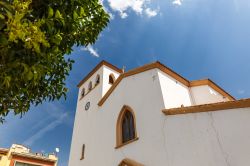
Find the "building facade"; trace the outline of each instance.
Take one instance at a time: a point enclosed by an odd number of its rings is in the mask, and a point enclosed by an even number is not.
[[[250,165],[250,133],[248,132],[250,128],[250,99],[237,100],[212,81],[208,79],[194,81],[190,81],[181,76],[159,62],[148,64],[126,72],[118,68],[107,62],[102,61],[78,84],[79,90],[69,161],[69,166],[144,166],[179,166],[183,165],[190,166],[246,166]]]
[[[46,155],[38,153],[31,153],[31,150],[23,145],[13,144],[10,149],[0,148],[0,166],[56,166],[58,158],[54,155],[56,154],[50,154]]]

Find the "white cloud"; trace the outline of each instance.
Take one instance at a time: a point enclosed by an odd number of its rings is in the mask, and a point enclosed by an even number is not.
[[[182,0],[175,0],[171,3],[174,5],[181,6],[182,4]]]
[[[87,51],[92,55],[96,57],[100,57],[100,56],[97,51],[98,50],[94,49],[92,45],[88,45],[88,46],[81,48],[81,50]]]
[[[148,7],[145,11],[145,13],[149,18],[152,17],[156,16],[157,15],[157,11],[155,10],[153,10],[149,8]]]
[[[123,18],[123,19],[127,17],[128,16],[127,13],[123,12],[121,13],[120,14],[121,18]]]
[[[63,122],[63,121],[68,115],[69,114],[65,113],[61,115],[57,120],[53,121],[43,128],[41,129],[32,136],[30,137],[21,144],[23,144],[29,146],[31,146],[34,142],[43,137],[46,132],[47,134],[47,132],[52,130]]]
[[[119,12],[121,18],[123,18],[123,19],[128,17],[128,15],[127,11],[130,10],[134,11],[136,14],[141,15],[145,12],[147,16],[151,17],[157,15],[157,12],[151,9],[147,8],[147,4],[150,4],[151,0],[107,0],[110,7],[113,11],[115,11]]]
[[[111,8],[115,11],[119,11],[121,13],[125,12],[128,8],[134,9],[133,10],[137,13],[142,13],[140,12],[144,9],[142,9],[142,6],[144,2],[144,0],[125,0],[127,1],[121,0],[108,0],[108,2]]]

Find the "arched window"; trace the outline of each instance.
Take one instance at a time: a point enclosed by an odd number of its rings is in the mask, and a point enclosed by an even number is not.
[[[100,82],[100,76],[99,73],[96,77],[96,80],[95,85],[98,85]]]
[[[123,106],[123,107],[119,115],[117,123],[117,147],[115,148],[118,148],[128,143],[138,139],[137,136],[136,128],[135,117],[133,110],[128,106]]]
[[[85,93],[85,88],[83,88],[81,92],[81,97],[84,97]]]
[[[92,88],[92,82],[90,80],[88,88],[89,92]]]
[[[109,84],[113,84],[115,82],[115,78],[113,74],[111,73],[109,76]]]
[[[130,111],[126,111],[122,120],[122,142],[124,143],[129,141],[135,138],[135,132],[134,123],[134,119],[132,113]]]

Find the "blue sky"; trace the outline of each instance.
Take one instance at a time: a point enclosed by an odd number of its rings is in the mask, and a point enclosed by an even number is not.
[[[21,119],[17,116],[9,115],[5,124],[0,126],[0,147],[8,147],[13,143],[17,143],[24,144],[39,152],[52,152],[56,147],[60,147],[59,158],[59,166],[67,166],[72,134],[77,97],[77,83],[97,64],[104,59],[119,67],[126,66],[127,70],[158,60],[186,78],[190,80],[195,80],[205,78],[209,78],[218,84],[231,94],[238,99],[250,97],[250,17],[250,1],[244,0],[154,0],[104,0],[103,4],[112,17],[108,26],[101,34],[95,45],[86,48],[80,47],[74,48],[74,52],[69,57],[75,60],[73,68],[66,82],[69,89],[67,96],[67,100],[62,100],[49,103],[45,103],[36,107],[32,107],[28,113]]]

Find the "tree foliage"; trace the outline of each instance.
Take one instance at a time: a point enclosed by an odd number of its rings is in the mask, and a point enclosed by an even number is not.
[[[84,45],[93,44],[104,27],[106,27],[109,20],[109,17],[98,0],[7,0],[1,0],[0,3],[0,121],[3,121],[5,116],[11,111],[17,114],[22,114],[28,111],[32,104],[37,105],[46,100],[52,100],[59,99],[63,96],[66,97],[67,90],[65,86],[65,79],[71,69],[73,61],[71,59],[67,59],[64,55],[70,54],[74,45]]]

